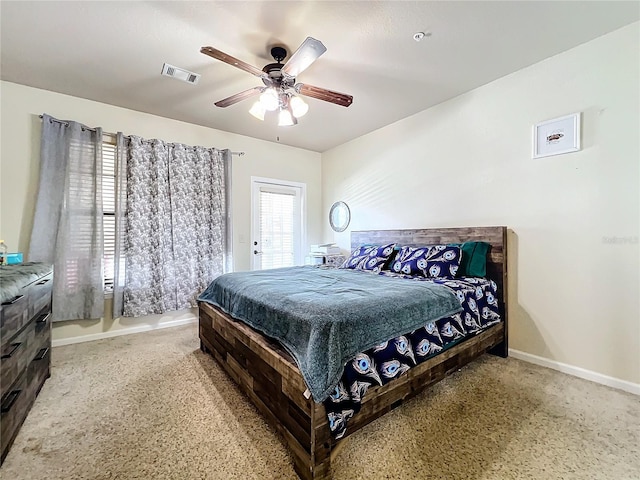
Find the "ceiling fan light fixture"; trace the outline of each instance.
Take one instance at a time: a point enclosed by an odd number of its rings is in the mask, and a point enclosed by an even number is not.
[[[254,103],[249,111],[250,114],[256,118],[260,120],[264,121],[266,110],[260,101],[258,101]]]
[[[307,84],[295,82],[297,76],[326,52],[326,47],[318,40],[308,36],[286,63],[282,64],[287,55],[286,49],[277,45],[271,49],[271,54],[277,63],[271,63],[260,69],[210,46],[201,47],[201,53],[251,74],[261,79],[264,86],[257,86],[230,96],[214,103],[215,107],[226,108],[248,98],[258,97],[258,101],[248,110],[250,114],[262,121],[278,115],[278,126],[285,126],[297,125],[299,118],[305,115],[310,108],[298,95],[310,97],[323,101],[346,107],[350,106],[353,100],[352,96]]]
[[[296,123],[294,123],[294,118],[289,109],[285,108],[282,108],[279,113],[278,122],[278,126],[292,126]]]
[[[267,111],[273,111],[277,109],[280,103],[278,95],[274,88],[267,88],[260,96],[260,102],[263,108]]]
[[[300,96],[292,96],[289,103],[292,112],[295,117],[299,118],[303,116],[308,112],[309,107]]]

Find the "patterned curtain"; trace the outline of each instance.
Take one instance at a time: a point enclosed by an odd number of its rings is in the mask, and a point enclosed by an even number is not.
[[[197,297],[215,277],[227,271],[230,263],[229,206],[230,151],[166,143],[160,140],[146,140],[132,135],[125,148],[126,176],[126,213],[122,227],[122,253],[124,260],[124,274],[115,274],[124,277],[122,309],[124,316],[137,316],[162,313],[195,306]]]
[[[43,118],[41,144],[40,175],[34,222],[28,256],[30,261],[45,262],[54,265],[52,320],[94,319],[103,317],[104,307],[102,171],[102,130],[98,128],[93,129],[72,121],[61,121],[44,114]]]

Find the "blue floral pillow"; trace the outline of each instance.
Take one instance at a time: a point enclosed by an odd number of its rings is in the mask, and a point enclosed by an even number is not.
[[[456,274],[460,265],[461,257],[461,248],[458,246],[434,245],[433,246],[417,247],[412,247],[404,246],[397,254],[390,267],[392,271],[409,275],[423,276],[428,278],[445,277],[454,277]]]
[[[394,251],[395,243],[379,246],[363,246],[354,250],[350,256],[339,268],[367,270],[377,273],[382,269],[389,260]]]

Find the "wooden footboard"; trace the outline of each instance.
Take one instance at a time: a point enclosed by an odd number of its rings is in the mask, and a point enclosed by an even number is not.
[[[331,435],[324,406],[305,397],[306,385],[300,372],[291,356],[277,343],[207,303],[199,303],[199,333],[202,350],[211,354],[238,384],[268,421],[282,436],[292,455],[295,470],[303,480],[331,479],[331,453],[338,443]],[[396,241],[404,245],[419,245],[439,243],[458,243],[471,240],[482,240],[491,243],[492,247],[488,261],[488,276],[498,283],[498,301],[504,321],[489,328],[479,334],[469,338],[422,363],[385,385],[371,387],[363,397],[361,409],[349,422],[346,437],[471,361],[487,351],[503,356],[507,356],[507,314],[504,300],[506,296],[506,227],[480,227],[470,228],[352,232],[352,244]]]
[[[295,470],[303,480],[331,479],[330,470],[331,452],[337,442],[331,436],[324,406],[304,397],[306,386],[299,370],[290,355],[277,343],[263,336],[245,324],[233,319],[210,304],[199,303],[199,329],[202,349],[211,354],[238,384],[269,422],[283,437],[292,454]],[[347,436],[399,405],[468,363],[489,349],[504,341],[504,323],[500,323],[475,336],[470,338],[411,369],[403,375],[385,385],[372,387],[363,398],[361,410],[348,422]]]
[[[269,422],[283,437],[292,455],[296,472],[304,479],[319,479],[330,478],[330,463],[331,439],[324,407],[305,397],[306,385],[292,357],[277,343],[263,336],[245,324],[234,320],[211,305],[200,302],[199,311],[199,329],[202,349],[212,355],[238,384]]]

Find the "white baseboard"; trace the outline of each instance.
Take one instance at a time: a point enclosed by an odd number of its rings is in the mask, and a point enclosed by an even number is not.
[[[124,335],[143,332],[189,324],[197,322],[198,318],[196,315],[183,318],[167,321],[155,324],[138,325],[126,328],[122,328],[111,331],[72,337],[54,340],[52,342],[53,347],[86,342],[108,338]]]
[[[605,375],[578,367],[566,364],[517,350],[509,349],[509,355],[514,358],[555,370],[574,376],[617,389],[625,391],[636,395],[640,395],[640,384],[634,383]]]

